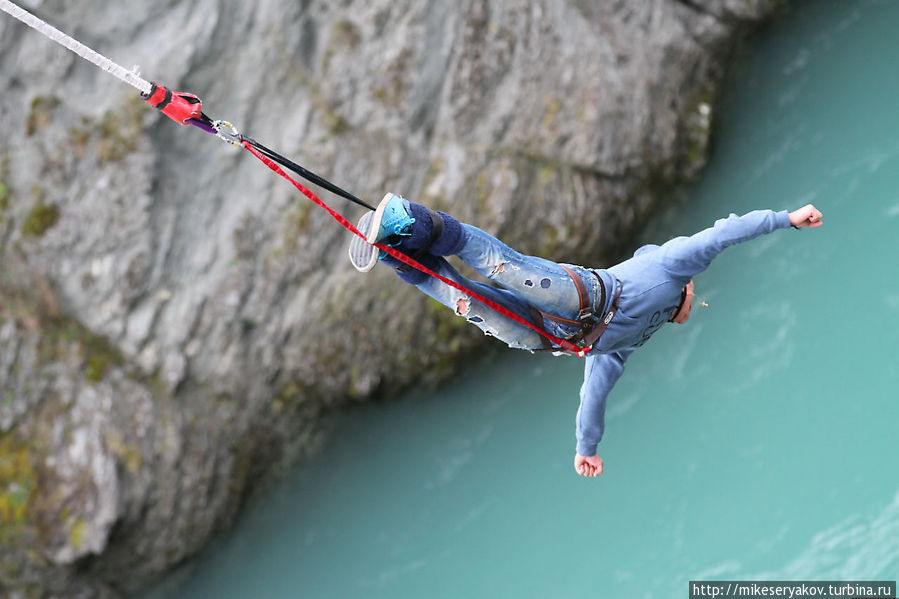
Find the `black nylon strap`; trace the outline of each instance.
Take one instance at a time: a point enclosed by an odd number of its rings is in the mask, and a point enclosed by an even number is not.
[[[676,308],[667,322],[674,322],[682,310],[683,309],[686,297],[686,285],[682,290],[679,302]]]
[[[433,243],[434,243],[442,236],[444,229],[444,225],[442,217],[434,210],[428,209],[431,225],[431,233],[427,245],[421,250],[427,251]]]
[[[165,93],[164,99],[156,106],[157,109],[162,110],[171,102],[172,98],[172,91],[166,88]]]
[[[376,209],[357,197],[318,175],[306,169],[294,162],[266,147],[250,137],[245,136],[241,136],[242,140],[247,142],[254,148],[268,158],[310,182],[330,191],[335,194],[372,211]]]
[[[600,289],[600,300],[599,304],[600,310],[604,310],[606,305],[607,297],[607,291],[604,283],[602,279],[598,273],[593,269],[588,269],[594,276],[598,281]]]

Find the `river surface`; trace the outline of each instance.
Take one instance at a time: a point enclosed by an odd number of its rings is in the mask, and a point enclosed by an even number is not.
[[[718,217],[759,208],[794,208],[811,201],[823,211],[825,226],[816,230],[784,230],[725,251],[696,281],[697,295],[711,306],[695,310],[687,326],[668,325],[630,359],[625,373],[609,398],[605,437],[599,448],[607,469],[598,479],[583,479],[573,473],[574,425],[583,362],[510,351],[467,369],[455,383],[433,394],[416,394],[348,411],[318,458],[297,468],[261,500],[253,501],[234,526],[187,569],[145,595],[144,599],[417,598],[538,598],[687,597],[688,581],[705,579],[818,580],[896,579],[899,574],[899,73],[896,67],[899,2],[809,1],[765,29],[736,67],[718,114],[715,142],[707,169],[686,200],[658,219],[643,240],[659,242],[709,226]]]

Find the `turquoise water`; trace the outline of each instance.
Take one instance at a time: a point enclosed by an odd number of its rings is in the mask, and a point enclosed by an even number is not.
[[[824,213],[825,226],[815,231],[782,231],[725,252],[697,281],[697,294],[711,305],[694,311],[689,325],[666,327],[633,357],[609,400],[606,437],[600,447],[607,471],[598,479],[582,479],[573,472],[574,422],[582,363],[574,358],[537,357],[511,351],[467,370],[455,384],[431,395],[417,395],[349,411],[319,458],[298,468],[266,498],[251,505],[232,530],[185,572],[153,591],[146,599],[503,597],[527,598],[686,597],[688,579],[896,579],[899,574],[899,342],[899,70],[895,69],[898,2],[813,1],[767,29],[736,71],[736,80],[721,107],[719,127],[709,166],[687,203],[656,223],[653,241],[700,229],[720,216],[761,207],[792,208],[813,201]]]

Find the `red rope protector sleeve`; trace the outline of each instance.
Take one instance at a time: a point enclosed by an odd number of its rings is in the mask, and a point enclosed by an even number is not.
[[[583,358],[590,351],[591,347],[580,347],[566,340],[550,334],[496,302],[462,286],[458,283],[437,273],[395,249],[382,243],[376,243],[375,246],[408,265],[433,277],[481,302],[501,314],[535,331],[563,350],[571,352]],[[343,227],[359,237],[366,238],[351,222],[334,210],[303,185],[292,178],[278,165],[251,146],[248,142],[244,141],[241,145],[272,170],[290,182],[306,197],[325,210]]]
[[[200,99],[195,95],[183,92],[174,92],[153,82],[150,92],[145,101],[179,124],[187,125],[191,119],[200,119],[202,115],[202,108]]]

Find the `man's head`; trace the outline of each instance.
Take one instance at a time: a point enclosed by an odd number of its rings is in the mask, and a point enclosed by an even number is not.
[[[689,319],[692,307],[692,303],[694,299],[694,283],[691,279],[688,284],[682,289],[681,301],[668,321],[683,324]]]

